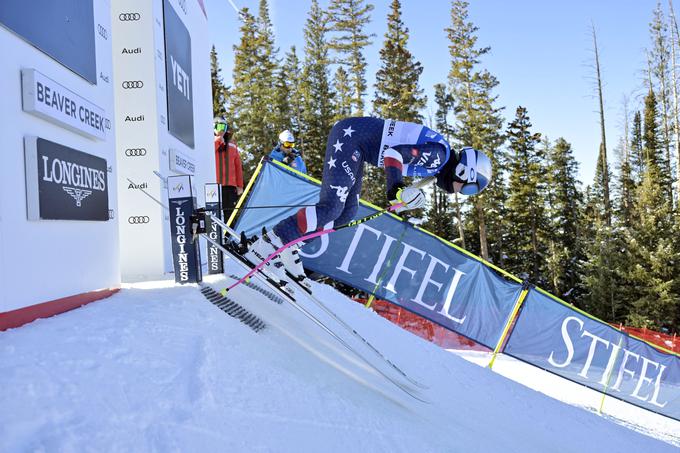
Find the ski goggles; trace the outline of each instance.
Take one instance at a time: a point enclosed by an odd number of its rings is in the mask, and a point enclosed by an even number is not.
[[[286,141],[282,144],[284,148],[288,148],[289,149],[294,147],[295,143],[294,142],[290,142]]]
[[[219,123],[215,124],[215,131],[223,133],[226,132],[227,128],[227,124],[223,123]]]

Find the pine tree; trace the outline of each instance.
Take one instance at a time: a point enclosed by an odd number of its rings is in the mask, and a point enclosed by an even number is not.
[[[251,174],[257,162],[255,157],[264,153],[260,143],[263,139],[261,133],[262,119],[258,110],[258,100],[256,96],[259,82],[257,65],[258,61],[257,37],[257,25],[254,17],[246,7],[241,12],[242,24],[240,28],[241,38],[239,45],[234,47],[233,86],[230,103],[236,138],[243,152],[242,157],[246,175]]]
[[[636,184],[640,182],[644,171],[643,139],[641,112],[637,111],[634,116],[630,147],[630,156],[632,176],[633,180]]]
[[[652,21],[649,25],[652,44],[649,54],[651,65],[651,71],[657,82],[657,86],[655,92],[656,99],[659,106],[659,145],[663,152],[664,159],[668,164],[669,171],[670,169],[671,155],[670,149],[672,140],[671,135],[671,126],[670,89],[670,72],[669,61],[671,58],[669,46],[668,28],[666,22],[663,11],[659,2],[654,10]],[[672,178],[668,178],[671,186],[667,188],[668,193],[672,195]]]
[[[364,4],[364,0],[331,0],[328,12],[330,30],[334,33],[328,46],[337,53],[336,62],[348,67],[351,85],[351,95],[352,114],[358,116],[364,115],[364,97],[366,93],[367,85],[365,75],[367,63],[363,54],[363,49],[372,43],[371,39],[375,35],[366,33],[365,28],[370,21],[370,13],[374,8],[372,4]]]
[[[210,58],[211,78],[213,109],[213,116],[226,116],[227,113],[226,104],[229,98],[229,92],[223,81],[219,64],[217,52],[214,44],[211,49]]]
[[[578,188],[578,163],[574,158],[571,146],[564,138],[559,138],[552,147],[546,147],[547,154],[546,159],[547,193],[548,198],[547,211],[550,250],[547,260],[547,267],[549,286],[553,293],[567,300],[575,300],[578,296],[578,291],[580,276],[580,263],[583,259],[581,245],[581,232],[579,228],[581,221],[582,195]]]
[[[508,219],[511,228],[507,234],[514,252],[506,264],[511,271],[524,278],[530,278],[537,283],[542,276],[541,268],[546,254],[544,248],[546,227],[545,206],[543,177],[546,169],[542,166],[542,157],[536,147],[540,140],[540,134],[530,132],[531,123],[525,107],[517,107],[515,119],[508,126],[507,134],[511,156],[509,181]]]
[[[344,118],[351,116],[352,112],[352,106],[351,89],[349,81],[349,75],[341,65],[336,70],[334,77],[334,92],[335,96],[334,111],[334,119],[338,121]]]
[[[270,108],[275,98],[275,76],[277,61],[271,22],[269,18],[267,0],[260,0],[258,17],[256,19],[245,7],[241,12],[241,39],[239,45],[234,47],[235,57],[233,76],[234,84],[230,106],[232,110],[231,116],[234,120],[237,140],[240,148],[244,150],[242,156],[244,164],[244,178],[249,178],[260,159],[269,153],[276,141],[277,109]]]
[[[427,213],[427,221],[425,225],[428,230],[444,238],[453,240],[457,235],[459,239],[459,246],[466,248],[464,225],[462,219],[461,207],[456,193],[451,201],[450,195],[434,187],[430,200],[430,208]],[[435,113],[435,119],[434,129],[441,133],[449,142],[453,134],[453,128],[448,119],[453,113],[455,107],[453,96],[447,92],[445,85],[440,83],[434,86],[437,109]],[[454,231],[454,217],[458,231]]]
[[[658,183],[661,177],[659,167],[651,160],[647,166],[642,182],[637,191],[635,227],[630,229],[627,245],[629,260],[632,265],[626,277],[630,284],[635,290],[627,320],[630,325],[658,329],[663,327],[678,328],[678,310],[680,310],[680,286],[677,278],[680,260],[680,252],[677,241],[678,230],[673,220],[671,203],[663,187]]]
[[[285,56],[285,60],[283,66],[286,76],[286,80],[288,95],[288,100],[290,119],[289,121],[291,130],[295,135],[298,138],[302,127],[302,118],[304,107],[304,101],[302,89],[303,75],[303,70],[302,65],[296,53],[296,47],[292,46]],[[304,152],[304,143],[298,139],[299,144],[299,150]]]
[[[627,312],[625,301],[621,296],[619,269],[622,264],[621,259],[621,250],[625,250],[619,239],[614,233],[614,228],[607,221],[607,209],[604,203],[603,171],[609,171],[609,167],[605,165],[601,146],[593,184],[587,189],[584,215],[581,229],[583,233],[581,242],[586,257],[583,267],[583,287],[584,297],[575,301],[579,306],[595,316],[609,322],[621,322],[625,317]]]
[[[328,134],[331,128],[333,119],[332,96],[329,80],[329,66],[328,47],[326,42],[327,24],[327,17],[320,8],[317,0],[313,0],[304,30],[305,42],[305,54],[303,76],[301,87],[304,108],[303,108],[301,129],[300,134],[304,144],[305,159],[308,169],[308,173],[317,178],[321,177],[323,170],[323,165]]]
[[[407,48],[409,33],[401,18],[401,4],[399,0],[392,0],[391,10],[387,18],[387,30],[384,43],[380,53],[381,67],[376,73],[375,96],[373,106],[376,113],[379,117],[414,122],[423,121],[419,111],[425,107],[427,99],[419,85],[419,78],[424,68],[414,58]]]
[[[502,131],[502,120],[499,109],[494,106],[497,97],[491,93],[498,84],[497,79],[486,70],[479,69],[480,58],[490,51],[489,47],[480,48],[476,46],[477,38],[475,34],[478,28],[468,21],[468,2],[463,0],[454,0],[451,11],[452,27],[446,29],[450,43],[451,69],[449,73],[449,82],[451,93],[457,102],[456,115],[457,124],[454,137],[459,145],[467,145],[484,152],[492,158],[494,165],[494,174],[489,188],[482,194],[474,197],[472,224],[472,228],[478,231],[480,254],[485,259],[490,259],[489,234],[491,234],[491,241],[500,239],[504,226],[499,223],[500,217],[495,216],[501,209],[504,194],[502,172],[496,155],[503,140]],[[503,255],[499,249],[498,254]]]
[[[290,94],[289,75],[286,67],[283,65],[276,68],[274,76],[273,97],[270,104],[273,115],[273,130],[277,133],[284,130],[288,130],[292,129],[292,123],[291,119],[292,113],[290,101]]]

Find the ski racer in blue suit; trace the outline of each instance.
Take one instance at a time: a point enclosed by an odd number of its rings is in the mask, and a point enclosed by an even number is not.
[[[402,177],[422,177],[435,176],[437,185],[449,193],[459,192],[465,195],[473,195],[482,191],[489,184],[491,177],[491,162],[485,154],[471,148],[464,148],[458,153],[452,152],[448,143],[439,133],[419,124],[371,117],[350,117],[337,122],[331,129],[327,144],[319,203],[312,207],[306,207],[267,230],[249,247],[246,257],[256,264],[284,245],[308,233],[346,223],[352,220],[358,208],[364,162],[385,169],[388,199],[395,203],[403,203],[403,210],[417,209],[425,206],[425,196],[420,188],[405,186]],[[300,283],[309,286],[298,253],[298,246],[292,246],[280,254],[280,262],[273,261],[270,269],[277,277],[282,277],[281,266]]]

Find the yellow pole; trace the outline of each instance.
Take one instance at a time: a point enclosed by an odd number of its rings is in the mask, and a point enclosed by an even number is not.
[[[370,308],[371,305],[375,298],[374,294],[371,294],[365,305],[366,308]]]
[[[606,395],[607,388],[608,388],[613,370],[616,363],[616,359],[621,348],[623,340],[623,334],[621,334],[621,338],[619,342],[617,351],[614,355],[613,360],[614,361],[610,370],[609,369],[609,374],[607,378],[607,382],[604,388],[602,393],[603,393],[601,401],[598,412],[598,414],[602,414],[603,407]]]
[[[253,185],[263,166],[263,162],[261,159],[256,169],[248,183],[244,191],[241,195],[227,222],[227,226],[231,227],[231,223],[232,223],[239,209],[247,197],[247,196]]]
[[[513,321],[517,314],[529,291],[529,288],[523,288],[516,302],[512,312],[507,321],[500,339],[496,346],[491,360],[488,366],[491,369],[502,346],[505,340]]]

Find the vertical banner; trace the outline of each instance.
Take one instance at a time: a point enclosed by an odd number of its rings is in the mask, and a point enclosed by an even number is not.
[[[219,184],[215,183],[205,183],[205,210],[222,219],[221,202],[221,188]],[[224,270],[223,267],[223,254],[214,244],[208,243],[208,274],[222,274]],[[212,221],[211,217],[206,216],[206,232],[212,240],[222,243],[222,228]]]
[[[182,284],[200,282],[202,278],[200,262],[200,251],[197,242],[192,241],[191,216],[195,207],[195,201],[192,193],[191,176],[168,176],[168,193],[170,212],[170,229],[172,242],[173,260],[175,275],[175,281]]]

